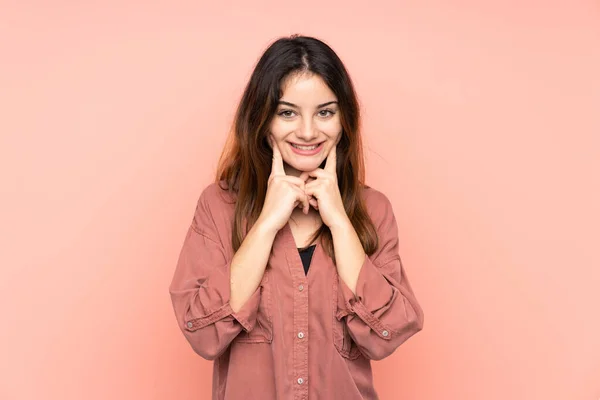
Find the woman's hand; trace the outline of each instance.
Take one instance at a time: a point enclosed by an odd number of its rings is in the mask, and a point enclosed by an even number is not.
[[[281,153],[276,142],[269,135],[269,140],[272,144],[273,152],[272,170],[268,180],[268,186],[264,204],[261,213],[257,222],[264,224],[269,229],[273,229],[275,232],[283,228],[288,221],[293,211],[297,207],[302,207],[305,214],[307,214],[310,206],[309,198],[305,193],[305,181],[309,178],[308,172],[303,172],[300,177],[288,176],[285,172]]]
[[[336,166],[336,148],[337,144],[334,144],[330,150],[324,169],[318,168],[312,171],[308,172],[309,176],[317,178],[306,184],[304,190],[306,195],[316,198],[316,204],[315,208],[319,211],[322,221],[331,229],[340,226],[347,226],[349,219],[345,210],[338,185]]]

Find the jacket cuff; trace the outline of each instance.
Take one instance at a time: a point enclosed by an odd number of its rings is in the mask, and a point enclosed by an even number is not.
[[[241,324],[245,332],[249,332],[253,329],[256,324],[257,313],[260,302],[261,295],[260,291],[261,287],[259,286],[251,296],[237,312],[232,312],[232,316]]]
[[[251,296],[242,306],[237,312],[233,312],[229,302],[230,294],[229,266],[221,271],[215,271],[202,287],[198,288],[200,304],[206,305],[205,314],[198,318],[189,319],[186,323],[186,328],[191,331],[195,331],[208,325],[227,318],[234,319],[239,322],[243,329],[247,332],[251,331],[255,326],[261,295],[261,287],[259,286]],[[202,311],[198,309],[193,315],[197,315]]]
[[[389,339],[391,336],[385,334],[386,329],[384,326],[374,314],[376,311],[379,315],[392,304],[398,292],[378,269],[367,255],[358,276],[355,295],[338,274],[338,309],[336,317],[339,321],[347,315],[356,315],[374,330],[384,339]]]

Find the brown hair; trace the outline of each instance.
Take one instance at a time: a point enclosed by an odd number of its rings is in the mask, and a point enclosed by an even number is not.
[[[272,163],[272,150],[268,143],[269,125],[276,111],[278,102],[282,95],[281,85],[285,78],[296,73],[311,73],[320,76],[338,98],[342,131],[341,138],[337,146],[337,173],[339,189],[346,212],[361,241],[366,254],[371,255],[377,248],[377,231],[367,212],[361,191],[368,186],[364,183],[365,175],[358,102],[351,79],[339,57],[328,45],[316,38],[293,35],[288,38],[280,38],[269,46],[259,60],[244,91],[236,113],[231,132],[220,157],[216,178],[217,183],[224,181],[227,186],[221,189],[233,191],[237,196],[232,233],[232,244],[234,252],[238,250],[246,234],[259,217],[266,197],[267,185]],[[331,232],[324,223],[313,235],[311,243],[320,237],[323,247],[335,263],[335,257]]]

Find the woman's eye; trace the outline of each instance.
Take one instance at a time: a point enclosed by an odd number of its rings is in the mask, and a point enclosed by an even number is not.
[[[325,118],[329,117],[335,114],[335,111],[334,111],[326,109],[325,110],[321,110],[317,113],[320,117]],[[278,115],[283,117],[286,118],[290,118],[294,116],[295,112],[292,110],[283,110],[279,112],[278,111]]]
[[[279,115],[287,118],[292,117],[294,112],[291,110],[284,110],[280,112],[279,111]]]

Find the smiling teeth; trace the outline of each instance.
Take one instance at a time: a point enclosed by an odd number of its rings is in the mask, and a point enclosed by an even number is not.
[[[317,148],[318,146],[319,145],[307,146],[301,146],[293,144],[291,145],[294,147],[303,150],[313,150]]]

